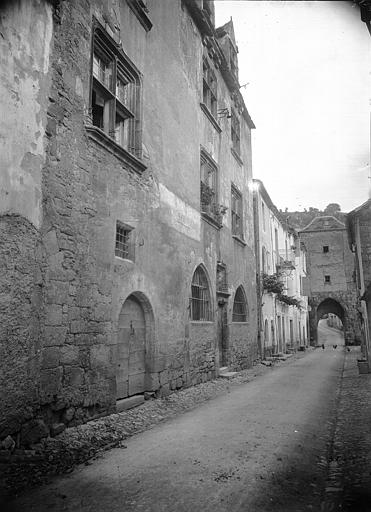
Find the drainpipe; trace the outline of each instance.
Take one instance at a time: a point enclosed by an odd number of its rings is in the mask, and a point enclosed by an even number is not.
[[[261,267],[260,266],[260,241],[259,218],[259,210],[258,197],[257,199],[259,184],[252,182],[253,198],[253,206],[254,228],[255,253],[256,265],[256,284],[257,306],[257,323],[258,329],[257,336],[257,340],[259,351],[260,359],[265,359],[265,346],[262,346],[262,299]]]

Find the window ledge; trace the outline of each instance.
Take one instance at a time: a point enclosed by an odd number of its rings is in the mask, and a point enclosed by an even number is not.
[[[208,223],[215,228],[219,230],[220,229],[224,226],[212,217],[206,213],[205,212],[201,212],[201,216],[203,220],[204,220]]]
[[[235,241],[244,246],[248,245],[246,243],[240,236],[233,234],[232,237]]]
[[[247,321],[233,321],[232,319],[232,324],[236,324],[247,325],[250,323]]]
[[[204,113],[214,127],[219,134],[220,132],[221,134],[222,130],[219,124],[213,115],[205,104],[201,102],[200,105],[201,108]]]
[[[221,290],[217,289],[216,292],[217,295],[220,296],[225,297],[229,297],[231,294],[230,295],[229,291]]]
[[[120,256],[116,256],[115,254],[115,263],[120,263],[124,264],[125,263],[129,263],[133,264],[135,263],[134,260],[127,258],[121,258]]]
[[[101,129],[93,125],[84,125],[89,137],[102,147],[114,155],[120,160],[127,165],[133,170],[139,174],[142,174],[147,168],[145,164],[118,144]]]
[[[146,10],[145,4],[140,0],[127,0],[127,2],[130,8],[134,13],[137,18],[146,31],[146,32],[150,31],[153,25],[147,14],[148,10],[147,8]]]
[[[243,161],[238,153],[232,148],[231,147],[231,152],[234,157],[238,162],[241,165],[243,165]]]
[[[214,321],[198,320],[190,320],[190,323],[193,324],[199,325],[202,324],[214,324]]]

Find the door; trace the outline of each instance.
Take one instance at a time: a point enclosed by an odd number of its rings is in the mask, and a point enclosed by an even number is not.
[[[227,312],[226,303],[219,303],[218,314],[218,333],[217,335],[218,339],[219,357],[219,366],[222,367],[227,364],[227,349],[226,345],[227,341]]]
[[[277,327],[277,338],[278,352],[281,352],[282,350],[281,345],[282,347],[282,331],[281,316],[278,316],[277,319],[278,324]]]
[[[289,327],[290,333],[290,344],[292,348],[294,342],[293,325],[293,320],[290,319]]]
[[[271,335],[272,349],[272,353],[275,353],[275,333],[274,322],[275,321],[271,320]]]
[[[116,380],[117,386],[117,399],[123,398],[144,392],[145,370],[145,321],[143,309],[139,301],[133,296],[129,296],[123,306],[119,317],[118,330],[118,342]]]

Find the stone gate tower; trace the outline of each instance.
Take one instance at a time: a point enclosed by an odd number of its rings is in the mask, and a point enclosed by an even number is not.
[[[325,313],[334,313],[343,321],[345,344],[359,344],[361,339],[361,333],[356,288],[354,280],[354,256],[350,250],[348,245],[346,228],[344,224],[332,216],[321,216],[315,218],[299,233],[301,241],[305,245],[307,252],[307,258],[308,284],[306,292],[309,296],[310,314],[310,332],[312,343],[317,344],[317,324]]]

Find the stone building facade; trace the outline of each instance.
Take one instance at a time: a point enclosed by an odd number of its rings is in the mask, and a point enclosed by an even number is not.
[[[348,246],[346,226],[333,216],[321,216],[313,219],[299,234],[307,252],[308,272],[308,286],[309,304],[311,308],[310,315],[310,332],[313,343],[317,343],[317,329],[318,321],[325,315],[329,313],[337,315],[343,323],[345,340],[346,344],[359,344],[361,339],[360,321],[358,308],[359,306],[355,281],[355,274],[354,257]]]
[[[12,434],[25,447],[46,435],[117,410],[121,399],[149,391],[160,395],[216,377],[222,364],[233,369],[249,367],[258,356],[255,267],[251,157],[251,129],[255,128],[239,91],[237,49],[231,22],[216,30],[213,3],[205,0],[98,0],[70,1],[22,0],[1,6],[1,44],[0,102],[9,115],[0,121],[1,139],[0,165],[1,173],[0,250],[3,264],[1,312],[1,410],[0,439]]]
[[[369,363],[369,367],[371,370],[371,198],[363,204],[349,213],[347,216],[347,221],[348,235],[351,249],[355,255],[357,280],[357,289],[360,302],[360,309],[362,333],[362,346],[363,352]]]
[[[260,304],[259,319],[259,338],[262,357],[306,347],[308,343],[308,301],[303,291],[302,283],[306,276],[306,258],[305,251],[301,244],[297,233],[287,223],[283,222],[279,213],[263,184],[260,180],[253,180],[254,209],[258,285],[258,304]]]

